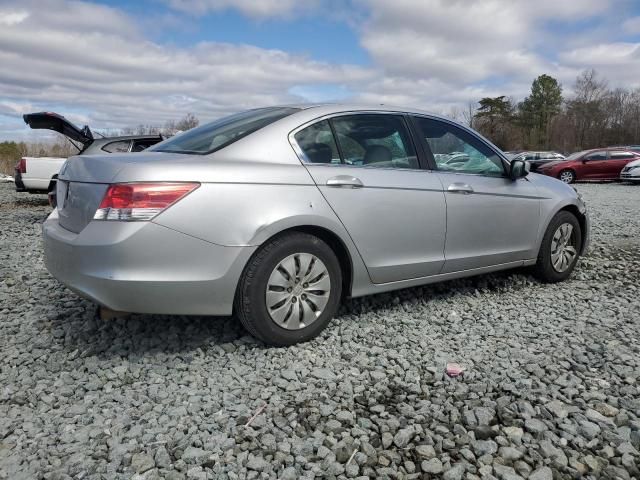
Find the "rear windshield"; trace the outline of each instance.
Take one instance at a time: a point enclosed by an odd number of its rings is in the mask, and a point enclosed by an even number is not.
[[[147,149],[146,151],[152,151],[191,154],[207,154],[219,150],[244,137],[272,123],[298,111],[300,109],[285,107],[271,107],[251,110],[225,117],[187,131]]]

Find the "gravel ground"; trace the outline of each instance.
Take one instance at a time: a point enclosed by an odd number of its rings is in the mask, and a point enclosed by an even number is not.
[[[128,320],[95,321],[93,306],[60,286],[43,268],[39,226],[48,211],[44,197],[13,193],[10,185],[0,185],[0,479],[115,479],[394,478],[492,479],[640,478],[640,292],[637,285],[640,278],[640,187],[615,184],[578,185],[586,199],[593,221],[591,254],[581,261],[571,281],[552,286],[539,284],[524,271],[496,274],[350,301],[326,331],[313,342],[289,348],[267,348],[246,335],[233,319],[135,316]],[[446,362],[458,362],[466,369],[462,377],[450,378],[443,374]]]

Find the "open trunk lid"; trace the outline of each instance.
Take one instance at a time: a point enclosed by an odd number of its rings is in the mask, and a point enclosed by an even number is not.
[[[24,120],[32,129],[46,129],[53,130],[66,136],[73,141],[80,142],[85,148],[92,143],[94,139],[91,131],[87,125],[80,129],[64,117],[52,112],[39,112],[22,115]]]

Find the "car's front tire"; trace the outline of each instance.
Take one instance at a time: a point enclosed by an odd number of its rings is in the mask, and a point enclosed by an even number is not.
[[[563,281],[570,276],[578,260],[582,247],[582,233],[579,221],[570,211],[560,211],[550,222],[543,238],[535,267],[536,276],[543,281],[551,283]]]
[[[342,275],[339,262],[334,252],[324,241],[312,235],[300,232],[290,232],[270,240],[257,251],[246,266],[239,284],[235,301],[235,314],[249,333],[268,344],[278,346],[285,346],[310,340],[319,334],[329,323],[338,309],[341,297]]]

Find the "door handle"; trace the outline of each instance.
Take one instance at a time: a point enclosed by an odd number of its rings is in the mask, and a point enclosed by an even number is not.
[[[470,185],[462,183],[454,183],[450,185],[449,185],[447,189],[448,192],[466,194],[470,194],[474,192],[473,188]]]
[[[330,187],[353,188],[362,188],[364,185],[362,181],[358,178],[352,176],[346,175],[338,175],[340,176],[333,177],[327,180],[326,185]]]

